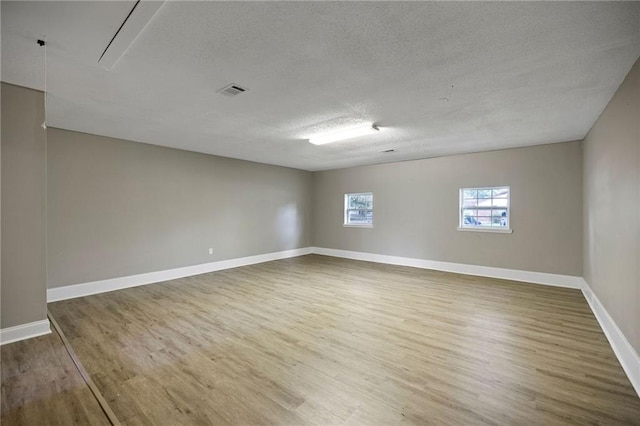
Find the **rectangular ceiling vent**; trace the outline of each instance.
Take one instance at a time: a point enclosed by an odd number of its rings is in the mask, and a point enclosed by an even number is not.
[[[235,96],[247,91],[247,89],[239,86],[235,84],[231,84],[217,91],[219,93],[226,96]]]

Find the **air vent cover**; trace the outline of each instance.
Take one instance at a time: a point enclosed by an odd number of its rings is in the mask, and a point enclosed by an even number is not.
[[[235,96],[242,93],[247,91],[247,89],[240,86],[236,84],[230,84],[219,90],[217,92],[223,95],[228,96]]]

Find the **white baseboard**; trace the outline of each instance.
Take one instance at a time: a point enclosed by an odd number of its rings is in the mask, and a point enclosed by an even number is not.
[[[96,294],[196,275],[221,270],[281,259],[295,257],[310,254],[316,254],[360,260],[437,270],[472,275],[481,276],[580,289],[584,280],[580,277],[490,267],[419,259],[316,247],[303,248],[208,263],[166,270],[58,287],[47,289],[47,302],[52,302]]]
[[[628,377],[638,396],[640,396],[640,357],[631,344],[622,332],[585,280],[583,280],[582,292],[596,318],[608,340],[614,352]]]
[[[312,253],[312,247],[303,248],[245,257],[219,261],[172,269],[109,279],[51,288],[47,290],[47,302],[52,302],[85,296],[154,283],[217,271],[232,268],[299,256]]]
[[[51,333],[49,319],[45,319],[43,320],[37,321],[16,326],[0,329],[0,345],[6,344],[39,336]]]
[[[517,281],[570,288],[581,289],[583,281],[582,277],[501,268],[465,264],[419,259],[352,251],[315,247],[312,253],[323,255],[366,261],[427,269],[485,277],[505,279]]]

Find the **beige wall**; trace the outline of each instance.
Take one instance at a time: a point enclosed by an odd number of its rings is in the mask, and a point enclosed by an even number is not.
[[[48,135],[48,287],[54,287],[168,269],[220,260],[311,246],[310,208],[311,173],[302,171],[80,133],[50,128]],[[214,254],[208,255],[208,248],[213,248]]]
[[[532,147],[327,171],[314,173],[314,246],[441,261],[578,276],[582,276],[582,158],[580,141]],[[511,214],[512,234],[469,232],[458,231],[459,187],[510,185],[511,189]],[[374,192],[374,228],[368,229],[343,227],[343,196],[346,192]]]
[[[45,167],[46,153],[44,131],[41,127],[44,119],[44,104],[42,92],[36,91],[2,83],[1,178],[1,249],[2,255],[1,264],[2,270],[0,327],[5,328],[45,319],[46,314],[45,199]]]
[[[634,66],[610,102],[585,139],[584,148],[584,277],[601,302],[633,346],[640,354],[640,59]]]

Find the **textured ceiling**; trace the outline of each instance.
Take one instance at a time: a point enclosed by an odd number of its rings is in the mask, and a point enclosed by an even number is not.
[[[96,62],[135,2],[2,2],[2,81],[42,89],[44,82],[44,53],[34,40],[44,34],[48,40],[47,110],[49,126],[302,169],[317,170],[582,139],[640,54],[640,2],[490,2],[166,2],[116,65],[108,72]],[[308,144],[308,136],[372,121],[383,129],[379,134],[323,146]],[[215,92],[231,82],[250,89],[237,97],[226,97]]]

